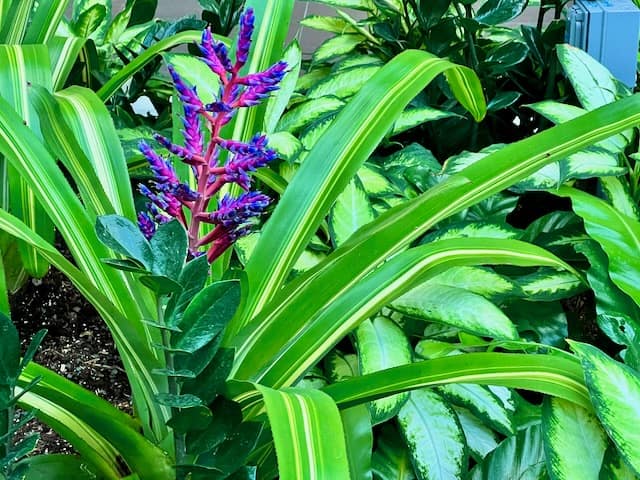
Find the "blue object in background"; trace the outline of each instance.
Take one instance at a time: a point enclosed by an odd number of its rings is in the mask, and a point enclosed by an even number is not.
[[[569,10],[568,21],[567,42],[584,50],[610,70],[615,77],[630,88],[634,87],[636,83],[636,78],[638,46],[640,27],[640,9],[630,0],[576,0]]]

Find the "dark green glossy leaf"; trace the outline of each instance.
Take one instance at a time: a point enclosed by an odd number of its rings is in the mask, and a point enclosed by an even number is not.
[[[182,387],[182,392],[194,395],[200,398],[207,404],[212,403],[218,394],[223,392],[226,380],[232,367],[234,352],[230,349],[219,349],[213,358],[195,379],[185,381]]]
[[[164,393],[156,394],[156,400],[162,405],[168,406],[174,408],[186,408],[197,407],[202,406],[203,403],[202,400],[195,396],[186,394],[184,395],[180,395]]]
[[[165,310],[165,322],[169,325],[178,325],[180,322],[185,309],[198,292],[200,292],[204,286],[209,273],[209,265],[205,255],[191,260],[185,264],[178,279],[178,283],[181,285],[183,290],[177,295],[173,295],[170,299]]]
[[[95,474],[81,457],[67,454],[41,454],[22,460],[16,464],[14,468],[19,468],[26,467],[24,480],[39,480],[43,479],[52,480],[92,480],[96,478]]]
[[[20,364],[21,369],[27,366],[33,359],[35,355],[43,340],[47,333],[47,329],[41,329],[32,337],[24,354]],[[0,337],[4,339],[4,336]]]
[[[495,25],[507,22],[517,17],[523,10],[527,4],[527,0],[488,0],[480,7],[474,19],[479,22],[491,25]]]
[[[159,227],[150,242],[153,258],[152,270],[155,274],[165,276],[177,282],[186,259],[188,243],[187,235],[185,229],[176,219]]]
[[[215,450],[225,439],[242,421],[242,412],[239,405],[222,397],[218,397],[215,401],[210,403],[211,410],[213,415],[208,428],[202,431],[193,431],[186,433],[187,453],[196,455]]]
[[[372,460],[372,467],[375,478],[382,480],[413,480],[416,478],[412,467],[409,454],[402,439],[398,433],[390,424],[385,424],[377,438],[377,446],[373,453]]]
[[[194,352],[207,344],[215,337],[220,334],[235,312],[240,302],[240,283],[236,281],[222,281],[211,285],[196,295],[187,307],[178,326],[183,332],[172,336],[172,347],[179,349]]]
[[[9,318],[5,314],[0,314],[0,385],[13,385],[19,375],[20,359],[20,343],[17,330]]]
[[[195,430],[204,430],[208,428],[212,421],[212,412],[206,407],[202,405],[198,405],[190,408],[184,408],[173,414],[167,425],[173,429],[177,434],[183,434]]]
[[[141,284],[152,290],[156,295],[161,296],[181,292],[182,288],[180,284],[172,279],[162,275],[142,275],[138,277]]]
[[[113,250],[123,255],[133,258],[143,264],[146,269],[151,270],[153,262],[153,253],[149,243],[135,224],[128,219],[118,215],[107,215],[96,218],[96,232],[100,241]]]

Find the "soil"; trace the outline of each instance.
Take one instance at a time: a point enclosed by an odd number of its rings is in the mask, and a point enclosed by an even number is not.
[[[130,412],[131,406],[129,385],[109,332],[92,305],[88,303],[67,278],[56,270],[52,269],[43,279],[31,279],[23,288],[10,298],[11,316],[19,332],[25,348],[32,336],[41,329],[48,329],[47,334],[35,358],[37,362],[94,392],[118,407]],[[40,437],[35,453],[71,453],[74,449],[47,426],[35,420],[25,427],[21,435],[38,432]]]

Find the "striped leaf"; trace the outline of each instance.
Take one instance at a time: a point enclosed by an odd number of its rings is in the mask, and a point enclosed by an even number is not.
[[[37,6],[32,13],[25,37],[22,43],[29,44],[49,43],[54,36],[63,18],[69,0],[50,0],[37,2]]]
[[[0,96],[9,103],[6,108],[12,108],[33,131],[39,134],[39,124],[37,116],[29,103],[29,84],[37,84],[51,90],[50,66],[47,50],[44,45],[21,46],[17,45],[0,45],[0,63],[3,67],[0,73]],[[51,242],[54,236],[53,225],[42,206],[36,199],[34,192],[13,164],[9,154],[6,159],[0,159],[0,166],[8,177],[8,188],[9,200],[8,205],[1,205],[26,222],[28,226]],[[20,257],[25,270],[30,276],[41,277],[48,271],[48,264],[39,258],[35,250],[19,242]]]
[[[543,404],[542,429],[547,468],[553,480],[566,480],[577,478],[588,480],[598,480],[601,466],[607,444],[607,436],[600,426],[595,415],[572,403],[559,399],[547,398]]]
[[[63,120],[69,125],[86,156],[91,162],[104,190],[116,213],[133,220],[137,217],[133,203],[133,197],[124,154],[119,142],[118,136],[108,111],[100,99],[90,90],[79,87],[71,87],[56,94]]]
[[[2,23],[2,28],[0,31],[0,43],[13,45],[22,43],[25,37],[31,14],[34,8],[35,0],[14,0],[8,3],[7,7],[3,7],[3,16],[5,19]]]
[[[53,91],[57,91],[63,87],[81,51],[85,44],[86,39],[75,36],[67,37],[54,37],[49,43],[49,52],[52,68],[52,75]]]
[[[199,41],[202,35],[202,31],[184,31],[162,40],[156,43],[137,56],[123,67],[104,84],[97,92],[98,97],[104,102],[113,96],[132,76],[143,68],[158,55],[179,45]],[[225,39],[217,36],[217,40],[227,43],[229,42]]]
[[[436,393],[430,390],[424,389],[411,392],[408,400],[398,414],[398,423],[409,449],[415,472],[420,480],[454,480],[462,478],[467,466],[467,453],[465,439],[455,411]]]
[[[580,359],[584,368],[585,381],[597,415],[604,429],[615,444],[620,454],[627,464],[634,470],[636,474],[640,474],[640,433],[636,427],[640,421],[640,377],[636,371],[625,365],[617,362],[593,346],[569,340],[571,347]]]
[[[302,58],[302,52],[298,43],[295,41],[288,46],[283,55],[283,60],[288,64],[288,70],[281,82],[277,91],[267,100],[266,105],[263,130],[267,133],[273,132],[276,128],[277,123],[284,112],[295,89],[297,80],[300,74]],[[269,139],[271,143],[271,135]]]
[[[484,113],[484,102],[477,77],[469,70],[433,56],[425,52],[405,51],[387,64],[366,84],[341,112],[334,123],[318,142],[281,198],[247,266],[251,294],[247,299],[243,314],[230,324],[229,334],[234,334],[261,308],[280,287],[296,258],[300,253],[338,195],[373,151],[407,103],[437,75],[451,69],[460,69],[460,75],[451,86],[458,99],[479,119]],[[377,102],[371,102],[370,98],[378,98]]]
[[[522,388],[552,395],[568,400],[587,409],[592,409],[589,393],[585,385],[582,367],[576,358],[570,356],[491,353],[467,353],[422,361],[367,375],[350,378],[324,387],[323,391],[332,397],[340,408],[346,408],[389,395],[416,389],[454,383],[473,383],[483,385],[497,385],[515,388]]]
[[[574,212],[584,220],[585,228],[588,234],[599,243],[609,258],[609,274],[614,283],[640,306],[640,256],[628,252],[640,252],[640,225],[639,221],[620,212],[602,200],[581,191],[563,186],[556,194],[571,198]]]
[[[377,317],[372,320],[365,320],[355,331],[355,337],[361,376],[374,372],[411,363],[412,359],[412,351],[407,338],[402,330],[392,321],[383,317]],[[409,397],[405,393],[373,402],[369,406],[371,414],[371,424],[376,425],[394,417]]]
[[[476,335],[505,339],[518,339],[517,330],[510,320],[495,304],[481,296],[463,289],[439,284],[429,281],[415,288],[393,301],[391,305],[393,309],[410,316],[428,321],[432,321],[455,327]]]
[[[451,239],[417,247],[398,254],[368,276],[355,282],[349,282],[326,304],[320,290],[287,303],[279,303],[280,308],[264,317],[259,317],[259,326],[237,345],[236,363],[232,375],[239,379],[252,378],[270,385],[285,385],[298,379],[334,345],[360,322],[428,278],[452,266],[502,263],[522,266],[541,265],[551,265],[571,269],[568,265],[540,248],[514,240]],[[297,289],[300,285],[297,278],[289,286]]]
[[[332,399],[321,391],[309,389],[289,389],[275,390],[256,384],[256,388],[262,395],[270,423],[278,458],[279,478],[286,480],[301,480],[322,478],[349,479],[349,468],[340,413]]]

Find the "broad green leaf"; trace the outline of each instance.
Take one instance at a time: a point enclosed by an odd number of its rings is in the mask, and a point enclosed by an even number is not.
[[[365,163],[358,171],[357,175],[367,193],[372,196],[386,196],[400,194],[400,190],[384,175],[382,170],[377,166]]]
[[[525,296],[520,300],[512,301],[504,308],[504,312],[513,322],[517,327],[523,338],[536,340],[542,343],[560,348],[565,348],[565,340],[568,336],[568,326],[567,317],[560,302],[529,302]]]
[[[573,273],[564,271],[559,271],[546,268],[543,268],[531,274],[519,277],[516,280],[523,292],[523,297],[530,301],[549,301],[558,300],[570,297],[584,290],[584,285],[580,277]]]
[[[351,96],[361,89],[362,87],[381,67],[376,65],[372,66],[353,67],[349,69],[345,69],[326,78],[309,89],[306,95],[308,99],[315,99],[327,96],[334,96],[341,99]]]
[[[283,131],[279,132],[270,133],[268,139],[268,147],[275,150],[279,158],[287,162],[292,162],[296,160],[301,153],[303,149],[301,142],[294,136],[288,132]]]
[[[523,388],[553,395],[573,402],[588,409],[592,408],[582,369],[578,360],[571,356],[500,353],[469,353],[462,355],[455,355],[418,362],[388,370],[351,378],[326,386],[323,390],[332,397],[341,408],[345,408],[392,394],[421,388],[453,383],[474,383],[484,385],[495,385],[516,388]]]
[[[351,9],[371,11],[373,8],[372,4],[372,0],[317,0],[317,3],[321,3],[335,7],[353,8]]]
[[[214,102],[217,98],[219,93],[220,81],[218,76],[212,72],[208,65],[199,58],[189,54],[177,53],[164,53],[162,55],[166,62],[173,67],[183,80],[188,84],[197,88],[198,97],[206,104]]]
[[[279,120],[284,112],[295,89],[297,80],[300,74],[302,58],[302,52],[298,43],[294,40],[287,48],[284,53],[283,60],[288,64],[288,70],[279,85],[279,89],[267,100],[265,112],[264,124],[263,129],[266,133],[270,133],[274,131]],[[270,136],[270,142],[272,141]]]
[[[408,340],[404,333],[393,321],[383,317],[377,317],[372,320],[364,321],[355,331],[355,337],[361,376],[367,374],[401,365],[409,364],[412,360],[412,351]],[[409,397],[405,394],[400,394],[370,403],[371,423],[376,425],[394,417]]]
[[[634,254],[640,251],[640,221],[621,213],[605,202],[579,190],[564,187],[556,193],[571,198],[574,212],[584,220],[585,228],[588,234],[599,243],[609,258],[609,274],[614,283],[634,300],[636,304],[640,304],[640,282],[638,278],[640,271],[640,256]]]
[[[400,436],[391,425],[385,424],[377,437],[377,446],[373,453],[372,462],[373,473],[376,479],[385,480],[413,480],[416,478],[412,467],[410,458],[404,442]]]
[[[329,381],[333,383],[340,381],[345,378],[348,378],[359,375],[359,367],[357,355],[353,354],[344,354],[338,350],[334,350],[324,358],[325,365],[325,369],[327,373]]]
[[[425,282],[424,284],[413,289],[392,302],[392,308],[405,314],[428,321],[434,321],[458,328],[477,335],[503,339],[518,339],[518,334],[516,328],[505,314],[494,304],[480,295],[468,291],[462,288],[452,287],[431,282]]]
[[[493,480],[499,478],[506,478],[524,480],[543,480],[547,478],[541,430],[539,425],[534,425],[502,441],[496,449],[487,455],[483,461],[472,470],[469,480]]]
[[[180,222],[173,220],[158,227],[157,231],[151,239],[149,243],[153,256],[153,261],[152,270],[154,274],[165,276],[173,280],[177,281],[180,276],[187,258],[188,244],[187,232]]]
[[[26,44],[36,44],[45,43],[49,46],[63,18],[69,0],[50,0],[45,2],[38,2],[32,14],[23,43]]]
[[[484,221],[472,221],[468,222],[455,223],[439,229],[434,232],[427,234],[420,242],[425,243],[448,238],[474,237],[483,238],[490,238],[505,239],[518,238],[522,232],[506,224],[496,223],[488,223]]]
[[[607,444],[607,436],[600,426],[595,415],[572,403],[559,399],[547,398],[543,405],[542,430],[547,466],[551,478],[561,480],[573,478],[578,478],[586,480],[598,480],[601,466]]]
[[[470,453],[476,461],[479,461],[487,455],[488,453],[496,448],[498,444],[496,433],[480,421],[477,417],[473,415],[466,409],[454,407],[459,422],[462,428]]]
[[[347,54],[351,52],[366,39],[365,37],[359,34],[342,34],[324,41],[319,47],[314,50],[312,58],[313,63],[322,63],[338,56]]]
[[[629,217],[640,220],[640,212],[637,205],[631,197],[628,184],[615,177],[601,177],[599,181],[607,198],[613,207],[619,212]]]
[[[354,33],[357,31],[345,20],[338,17],[311,15],[301,20],[300,23],[302,26],[326,32],[339,34],[346,33]]]
[[[345,105],[343,101],[337,98],[331,97],[311,100],[303,103],[295,108],[284,114],[278,123],[276,130],[281,131],[287,131],[291,133],[295,133],[305,126],[326,115],[337,111]]]
[[[280,287],[291,267],[336,198],[382,139],[405,105],[437,75],[451,69],[459,71],[459,75],[448,80],[457,99],[479,119],[484,115],[485,105],[477,77],[469,70],[423,52],[410,50],[399,55],[376,73],[340,113],[329,129],[303,163],[298,173],[283,195],[265,228],[263,234],[247,267],[251,295],[246,302],[242,317],[234,321],[230,333],[234,333],[260,309]],[[369,102],[372,97],[378,98],[377,103]]]
[[[359,228],[373,220],[376,217],[365,190],[357,177],[354,177],[349,183],[343,192],[338,196],[329,216],[329,229],[331,234],[331,238],[335,246],[339,246],[345,241]]]
[[[279,464],[279,477],[284,480],[301,480],[321,478],[349,479],[349,468],[340,413],[331,398],[322,392],[316,390],[300,389],[289,389],[275,390],[256,384],[257,390],[262,394],[270,423]]]
[[[94,4],[81,12],[71,26],[75,35],[81,38],[93,38],[98,30],[104,23],[107,15],[107,9],[104,5]]]
[[[466,266],[457,267],[451,268],[429,280],[427,283],[460,288],[487,298],[492,299],[502,298],[514,295],[520,292],[519,286],[511,279],[505,276],[499,274],[489,268]]]
[[[427,122],[448,118],[456,115],[455,113],[437,109],[430,107],[418,107],[406,109],[400,116],[394,124],[389,136],[393,136],[403,132]]]
[[[52,77],[53,91],[57,91],[63,87],[81,51],[85,44],[86,39],[77,36],[61,37],[56,36],[48,42],[49,51],[52,67]]]
[[[617,362],[593,346],[569,340],[572,349],[580,359],[584,368],[585,380],[597,415],[604,429],[616,445],[619,453],[626,462],[636,473],[640,475],[640,433],[635,427],[640,421],[640,377],[637,372],[625,365]]]
[[[439,387],[437,391],[453,404],[466,408],[476,416],[494,429],[507,436],[513,434],[515,430],[513,423],[513,412],[506,409],[500,399],[487,388],[479,385],[467,384],[452,384]]]
[[[603,105],[616,101],[619,84],[608,70],[584,51],[576,47],[566,44],[559,44],[557,48],[558,58],[565,72],[571,83],[582,106],[588,110],[592,110]]]
[[[149,243],[143,235],[137,225],[128,219],[117,215],[107,215],[99,217],[96,222],[96,233],[101,242],[114,251],[127,257],[131,257],[144,265],[146,269],[151,270],[154,260],[154,253]]]
[[[398,420],[400,428],[408,446],[416,474],[422,480],[440,480],[449,479],[453,480],[461,478],[466,469],[467,463],[467,452],[463,433],[454,410],[437,394],[430,390],[422,389],[411,392],[409,398],[398,414]]]
[[[240,301],[240,286],[238,281],[223,281],[212,284],[196,295],[186,308],[178,326],[182,332],[172,335],[172,344],[173,348],[190,352],[194,352],[203,347],[223,330],[226,324],[235,312]]]
[[[30,19],[31,14],[33,11],[35,0],[12,1],[3,6],[2,4],[3,9],[1,13],[3,13],[2,29],[0,31],[0,39],[2,44],[19,44],[23,42]],[[3,3],[8,1],[4,0]]]
[[[479,9],[475,17],[476,21],[490,25],[495,25],[507,22],[515,18],[523,11],[527,4],[527,0],[487,0]]]

